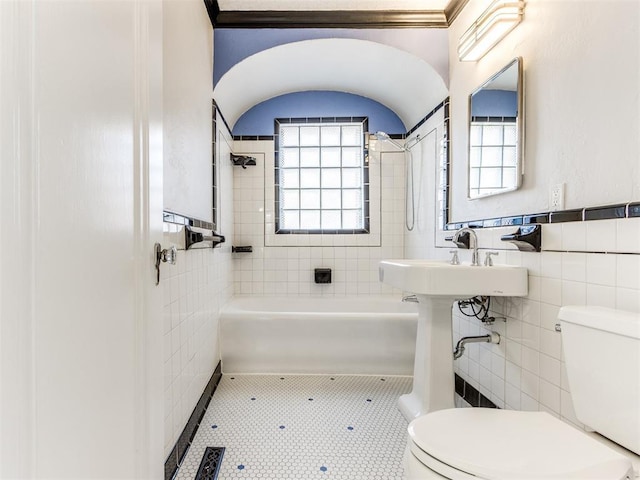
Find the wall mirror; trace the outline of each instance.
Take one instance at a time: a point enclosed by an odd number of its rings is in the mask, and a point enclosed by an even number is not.
[[[468,199],[474,199],[516,190],[521,186],[523,171],[523,149],[524,137],[522,58],[518,57],[489,79],[469,96],[469,146],[468,179]]]

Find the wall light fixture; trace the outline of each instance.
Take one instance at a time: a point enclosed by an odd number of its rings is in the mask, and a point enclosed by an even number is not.
[[[478,61],[495,45],[520,23],[524,12],[525,1],[494,0],[490,5],[461,37],[458,43],[458,56],[461,61]]]

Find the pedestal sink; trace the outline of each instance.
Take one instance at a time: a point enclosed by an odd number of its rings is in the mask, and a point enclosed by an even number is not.
[[[451,309],[455,300],[477,296],[526,296],[528,292],[528,277],[526,268],[501,265],[487,266],[455,265],[442,261],[402,259],[398,260],[382,260],[379,265],[379,278],[381,282],[417,295],[419,303],[419,312],[412,392],[399,398],[399,407],[405,418],[409,421],[416,417],[432,411],[454,407],[454,387]]]

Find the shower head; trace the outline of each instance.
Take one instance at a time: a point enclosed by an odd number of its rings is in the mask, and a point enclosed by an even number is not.
[[[390,139],[390,137],[386,132],[380,131],[378,131],[374,133],[374,136],[379,140],[385,140]]]
[[[382,141],[386,141],[390,143],[400,150],[406,150],[406,147],[393,139],[385,132],[381,131],[378,131],[373,134],[376,139]]]

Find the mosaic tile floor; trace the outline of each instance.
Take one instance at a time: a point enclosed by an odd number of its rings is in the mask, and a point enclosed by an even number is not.
[[[397,397],[411,390],[411,377],[332,376],[278,376],[237,375],[223,377],[212,399],[185,459],[175,478],[179,480],[191,480],[195,478],[206,447],[226,447],[218,479],[337,480],[400,480],[402,476],[402,460],[407,438],[406,429],[407,423],[396,407]]]

